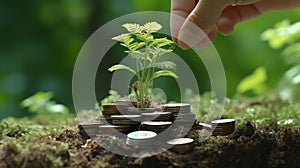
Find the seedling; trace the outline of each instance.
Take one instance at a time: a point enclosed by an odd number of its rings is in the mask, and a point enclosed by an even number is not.
[[[136,76],[137,80],[132,86],[138,102],[138,107],[143,109],[149,106],[150,100],[150,95],[153,88],[153,81],[157,78],[163,76],[170,76],[175,78],[179,78],[174,71],[176,67],[176,63],[169,61],[164,61],[160,62],[159,59],[164,55],[173,51],[172,48],[174,46],[172,41],[165,37],[163,38],[156,38],[153,34],[159,31],[162,27],[159,23],[155,22],[148,22],[147,24],[141,25],[134,23],[127,23],[122,26],[128,31],[128,33],[122,34],[112,38],[112,39],[120,42],[120,45],[126,48],[125,52],[135,60],[136,64],[135,68],[120,64],[114,65],[108,69],[111,72],[118,70],[124,70],[128,71]]]

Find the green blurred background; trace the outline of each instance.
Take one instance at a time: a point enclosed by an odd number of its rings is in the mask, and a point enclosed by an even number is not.
[[[77,55],[85,41],[97,28],[109,21],[122,15],[134,12],[151,10],[169,12],[170,8],[170,1],[152,0],[111,0],[107,1],[99,0],[62,0],[42,1],[36,0],[26,1],[17,0],[13,1],[1,1],[0,4],[0,76],[0,118],[11,116],[17,117],[27,115],[27,113],[19,109],[19,104],[22,100],[38,91],[52,91],[55,95],[56,102],[62,103],[72,108],[72,74],[73,68]],[[276,86],[279,79],[287,68],[284,64],[280,56],[281,50],[273,50],[263,41],[260,38],[261,33],[283,19],[289,19],[291,22],[300,21],[300,10],[291,10],[293,11],[278,12],[264,15],[257,19],[238,25],[231,36],[225,37],[220,34],[214,44],[218,51],[222,59],[225,69],[228,85],[228,96],[233,96],[237,85],[242,78],[250,74],[259,66],[265,66],[268,73],[268,86],[271,88]],[[202,80],[205,84],[209,83],[209,81]],[[208,87],[204,85],[203,92]]]

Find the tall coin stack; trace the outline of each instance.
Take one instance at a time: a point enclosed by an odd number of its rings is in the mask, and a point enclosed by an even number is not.
[[[142,121],[172,121],[172,112],[152,112],[150,113],[141,113]]]
[[[172,120],[175,121],[175,119],[177,123],[182,123],[182,124],[193,121],[194,123],[195,121],[195,114],[192,113],[190,109],[190,104],[182,103],[175,103],[171,104],[167,104],[163,105],[163,111],[166,112],[172,112]]]
[[[143,130],[152,131],[158,133],[162,132],[172,125],[172,122],[168,121],[144,121],[143,123],[142,121],[141,128],[139,129]]]
[[[159,133],[167,129],[172,123],[172,113],[170,112],[160,112],[154,111],[156,112],[144,113],[141,114],[142,118],[141,130],[153,131],[154,132]]]
[[[103,109],[102,113],[104,117],[110,124],[110,125],[99,126],[99,134],[111,134],[115,132],[113,129],[114,129],[119,132],[126,133],[126,134],[130,132],[138,130],[140,125],[141,119],[141,115],[133,115],[128,113],[128,108],[133,105],[128,101],[118,101],[113,104],[109,104],[103,105]]]
[[[235,128],[235,120],[233,119],[221,119],[219,120],[214,120],[211,122],[212,130],[213,130],[212,135],[215,136],[225,136],[230,134],[234,132]]]
[[[111,116],[114,115],[120,115],[124,114],[125,115],[127,113],[128,105],[124,104],[106,104],[102,106],[103,108],[102,114],[105,119],[106,119],[108,123],[112,123],[112,121]]]

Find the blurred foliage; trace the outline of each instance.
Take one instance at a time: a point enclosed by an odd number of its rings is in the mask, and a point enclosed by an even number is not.
[[[72,106],[71,83],[73,66],[77,55],[85,41],[98,27],[109,21],[122,15],[134,12],[149,10],[169,12],[170,8],[170,1],[152,0],[130,0],[126,1],[120,0],[112,0],[108,1],[92,0],[82,1],[84,0],[44,1],[33,0],[29,1],[0,1],[0,25],[1,29],[0,48],[0,118],[11,116],[20,117],[20,116],[31,115],[25,112],[20,112],[18,105],[20,101],[38,91],[52,91],[56,96],[57,100],[71,108]],[[300,10],[289,11],[272,13],[264,15],[259,18],[237,26],[233,34],[226,37],[219,35],[214,44],[218,51],[221,57],[225,68],[228,84],[228,95],[231,96],[235,93],[236,87],[241,79],[253,72],[257,67],[264,66],[269,76],[267,84],[270,88],[277,86],[279,80],[287,69],[286,65],[282,64],[283,58],[279,57],[281,51],[270,49],[265,42],[259,40],[260,33],[269,28],[277,22],[288,18],[292,23],[300,19]],[[199,78],[201,92],[209,91],[210,83],[203,64],[188,57],[185,60],[190,63]],[[99,94],[100,100],[107,96],[109,88],[110,76],[109,72],[102,74],[103,78],[100,79]],[[171,79],[159,80],[158,84],[169,94],[168,99],[172,95],[177,94],[168,83]],[[122,58],[111,57],[106,59],[112,63],[117,63]],[[121,53],[123,49],[119,48],[113,54]],[[294,53],[294,48],[285,52],[290,53]],[[188,55],[189,51],[185,51],[183,55]],[[110,64],[103,68],[108,69]]]
[[[53,113],[61,113],[61,114],[65,113],[69,113],[69,111],[67,107],[61,104],[58,104],[54,101],[49,100],[53,97],[53,94],[50,92],[38,92],[32,96],[28,98],[27,98],[21,102],[21,107],[23,108],[27,108],[29,112],[40,114]]]
[[[241,81],[237,87],[237,94],[244,94],[248,92],[252,92],[249,94],[259,95],[263,94],[266,90],[266,86],[265,83],[267,79],[267,75],[266,71],[264,67],[259,67],[250,75],[246,77],[242,80]]]
[[[287,19],[276,24],[274,27],[267,30],[261,35],[262,39],[268,42],[271,48],[278,49],[284,47],[282,54],[284,61],[288,66],[289,68],[284,74],[279,84],[278,89],[279,95],[281,99],[288,101],[295,101],[296,99],[300,99],[300,91],[299,93],[300,85],[300,22],[296,22],[292,24]]]
[[[242,124],[246,121],[251,121],[257,125],[264,126],[268,125],[275,126],[300,126],[300,103],[285,103],[269,95],[263,97],[258,99],[238,100],[234,98],[232,99],[227,99],[225,105],[225,109],[223,113],[215,110],[220,110],[220,106],[216,101],[211,99],[211,94],[210,92],[200,95],[190,93],[192,92],[187,91],[185,95],[185,102],[191,104],[192,112],[195,113],[198,121],[203,122],[209,123],[211,120],[221,118],[234,118],[238,124]],[[199,104],[194,104],[196,100]],[[195,107],[201,107],[197,109]]]
[[[20,104],[22,108],[26,109],[30,112],[36,114],[33,116],[35,121],[36,120],[37,120],[39,124],[48,124],[53,119],[58,119],[61,121],[68,121],[68,120],[72,115],[70,113],[69,109],[65,106],[61,104],[58,104],[54,101],[50,99],[54,96],[51,92],[37,92],[32,96],[23,100]]]

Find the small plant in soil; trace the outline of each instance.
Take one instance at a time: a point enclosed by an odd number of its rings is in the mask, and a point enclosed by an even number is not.
[[[159,23],[155,22],[148,22],[147,24],[141,25],[134,23],[127,23],[122,26],[128,31],[128,33],[122,34],[112,38],[112,39],[120,42],[120,45],[126,48],[125,52],[134,59],[136,64],[135,68],[120,64],[114,65],[108,69],[111,72],[118,70],[125,70],[133,73],[137,80],[132,86],[133,90],[138,102],[138,107],[144,109],[150,105],[150,96],[153,86],[153,81],[157,78],[163,76],[170,76],[176,78],[178,77],[174,71],[176,67],[176,64],[170,61],[159,61],[160,58],[168,53],[172,52],[173,42],[167,38],[158,38],[154,36],[162,27]]]

